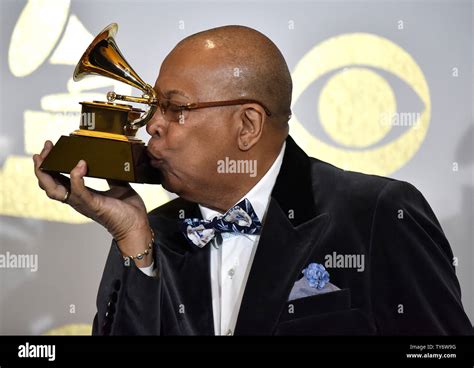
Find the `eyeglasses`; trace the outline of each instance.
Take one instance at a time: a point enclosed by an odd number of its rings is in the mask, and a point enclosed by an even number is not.
[[[157,103],[159,107],[164,118],[169,122],[176,122],[183,123],[187,116],[187,112],[193,110],[205,108],[216,107],[239,105],[250,103],[255,103],[260,105],[264,110],[267,116],[271,116],[270,110],[262,103],[256,100],[250,99],[240,99],[223,101],[207,102],[180,104],[164,98],[165,99],[158,98]]]

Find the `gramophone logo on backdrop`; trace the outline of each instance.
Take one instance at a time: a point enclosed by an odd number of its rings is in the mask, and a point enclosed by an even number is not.
[[[414,156],[426,136],[430,118],[431,104],[428,86],[421,69],[407,52],[389,40],[372,34],[355,33],[337,36],[319,43],[300,60],[292,74],[294,85],[293,106],[304,92],[318,77],[334,72],[321,91],[318,104],[318,111],[321,123],[326,133],[337,145],[331,145],[310,134],[294,114],[290,123],[292,135],[308,154],[347,169],[382,175],[388,175],[400,168]],[[67,92],[40,97],[41,111],[24,110],[24,156],[9,156],[0,170],[0,215],[4,215],[42,219],[72,223],[83,223],[89,220],[62,204],[50,201],[37,187],[37,181],[33,174],[31,155],[40,151],[45,140],[55,141],[62,135],[67,134],[77,127],[80,117],[80,106],[78,102],[84,100],[103,100],[104,94],[90,91],[112,85],[119,94],[131,94],[131,87],[107,78],[92,77],[75,84],[71,77],[66,83]],[[22,11],[11,37],[8,60],[11,73],[18,78],[26,78],[33,73],[41,73],[41,65],[47,62],[54,65],[70,65],[72,69],[93,37],[74,14],[70,15],[70,0],[30,0]],[[378,145],[393,127],[391,120],[396,110],[396,101],[390,85],[378,74],[366,67],[377,68],[392,73],[409,85],[418,95],[424,105],[423,111],[405,132],[389,143]],[[167,194],[161,187],[146,185],[134,185],[135,189],[143,196],[150,209],[168,200]],[[88,178],[88,184],[97,189],[105,189],[103,182]]]
[[[61,203],[51,201],[37,188],[37,180],[33,173],[32,155],[41,151],[44,141],[48,139],[55,143],[61,135],[67,135],[78,127],[81,117],[81,106],[79,102],[85,100],[104,100],[105,93],[92,92],[96,89],[113,86],[118,94],[131,95],[131,87],[108,78],[90,77],[80,82],[73,82],[72,77],[65,81],[68,92],[39,96],[41,111],[25,110],[23,114],[24,156],[10,155],[0,170],[0,214],[5,215],[74,223],[83,223],[89,220]],[[10,72],[17,78],[27,78],[34,73],[42,73],[41,66],[48,62],[54,65],[70,65],[72,70],[93,38],[76,16],[70,13],[70,0],[30,0],[23,9],[12,32],[8,53],[8,63]],[[166,201],[169,197],[161,187],[146,185],[132,185],[143,196],[150,209]],[[97,189],[107,189],[104,182],[86,177],[86,183]]]

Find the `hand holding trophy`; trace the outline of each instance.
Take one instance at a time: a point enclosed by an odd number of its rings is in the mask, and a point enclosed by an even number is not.
[[[149,166],[145,143],[135,137],[136,131],[152,117],[157,107],[157,101],[155,93],[151,86],[143,82],[122,56],[113,38],[118,26],[114,23],[105,28],[93,41],[80,60],[74,72],[74,80],[79,80],[90,74],[103,75],[126,83],[143,91],[143,97],[117,95],[113,92],[108,93],[108,102],[82,102],[82,117],[79,129],[67,136],[62,136],[55,145],[47,141],[41,153],[33,156],[35,171],[40,188],[44,190],[49,198],[67,203],[77,211],[105,227],[115,239],[123,256],[134,260],[138,267],[150,266],[153,259],[152,249],[153,237],[148,220],[146,208],[141,198],[127,182],[160,183],[159,170]],[[106,178],[111,190],[101,192],[85,187],[84,176]],[[140,110],[129,105],[114,103],[115,99],[149,105],[148,111]],[[70,172],[70,179],[60,174]]]

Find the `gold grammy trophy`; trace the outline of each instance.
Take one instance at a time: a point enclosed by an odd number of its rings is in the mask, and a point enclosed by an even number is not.
[[[150,166],[144,142],[139,139],[135,138],[136,132],[150,120],[157,108],[157,99],[156,94],[152,87],[141,79],[123,57],[114,39],[118,28],[117,24],[112,23],[103,30],[91,43],[76,66],[73,76],[74,81],[78,81],[88,75],[94,74],[111,78],[135,87],[143,92],[142,97],[119,95],[111,91],[107,95],[108,102],[95,101],[91,102],[81,102],[82,108],[80,127],[68,136],[61,136],[57,143],[42,164],[41,169],[47,171],[69,173],[82,158],[88,165],[87,176],[141,183],[160,183],[160,175],[158,170]],[[146,111],[124,104],[114,103],[115,99],[149,105]]]

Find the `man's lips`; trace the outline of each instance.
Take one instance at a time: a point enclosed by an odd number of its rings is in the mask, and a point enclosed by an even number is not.
[[[152,153],[150,149],[150,147],[148,147],[146,151],[147,154],[150,159],[150,160],[154,160],[158,161],[162,159],[155,153]]]
[[[148,149],[147,148],[146,152],[150,160],[150,162],[151,166],[157,168],[162,165],[162,163],[165,161],[156,154],[154,154]]]

